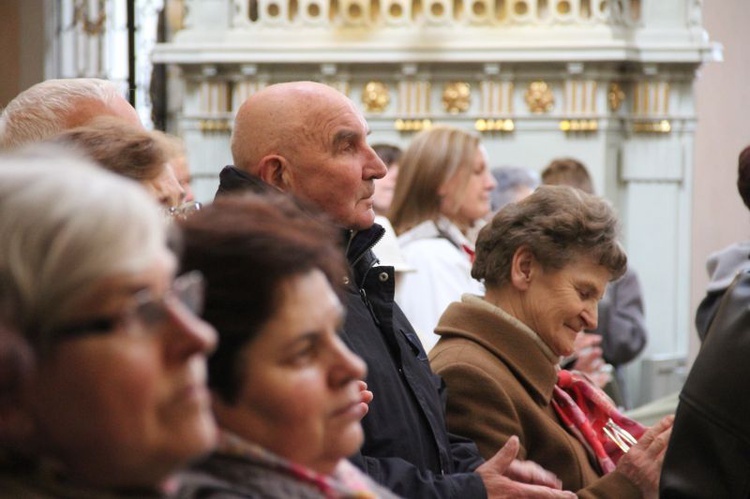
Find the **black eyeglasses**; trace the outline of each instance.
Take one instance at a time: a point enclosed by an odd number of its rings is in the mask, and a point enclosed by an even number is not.
[[[202,274],[198,271],[191,271],[176,278],[167,292],[156,299],[148,289],[136,293],[131,304],[121,312],[112,316],[95,318],[61,327],[54,330],[52,336],[60,340],[76,338],[83,336],[107,333],[119,328],[126,332],[131,332],[141,329],[153,328],[162,324],[168,319],[170,314],[169,307],[173,307],[175,302],[184,307],[198,317],[203,311],[205,286]]]

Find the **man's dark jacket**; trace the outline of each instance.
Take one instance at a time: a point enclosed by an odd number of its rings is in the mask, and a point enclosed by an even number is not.
[[[473,441],[447,433],[444,415],[444,386],[441,379],[431,371],[427,357],[415,332],[403,313],[393,299],[395,287],[393,266],[379,266],[371,247],[384,235],[383,227],[375,226],[347,238],[347,257],[353,274],[348,279],[345,305],[348,310],[342,338],[352,350],[366,361],[368,368],[367,384],[374,395],[369,412],[362,422],[366,439],[362,448],[351,460],[377,481],[387,486],[396,493],[407,498],[485,498],[486,492],[480,477],[472,471],[483,462]],[[263,186],[260,180],[232,167],[222,170],[218,195],[237,190],[263,191]]]
[[[750,498],[750,398],[746,393],[747,383],[750,378],[750,270],[738,274],[722,300],[709,331],[682,390],[670,442],[664,460],[660,482],[660,498]]]

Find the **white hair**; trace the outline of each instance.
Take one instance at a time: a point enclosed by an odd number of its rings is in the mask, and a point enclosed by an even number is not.
[[[104,107],[109,107],[115,99],[122,96],[114,83],[106,80],[91,78],[77,78],[75,79],[51,79],[37,84],[22,92],[7,105],[0,116],[0,149],[11,149],[33,142],[38,142],[58,134],[66,128],[66,122],[80,107],[81,101],[99,102]]]
[[[36,348],[46,348],[51,340],[49,333],[74,311],[78,301],[106,276],[143,271],[166,249],[166,220],[155,203],[137,183],[101,169],[88,161],[71,155],[70,151],[38,147],[0,156],[0,320],[27,337]]]

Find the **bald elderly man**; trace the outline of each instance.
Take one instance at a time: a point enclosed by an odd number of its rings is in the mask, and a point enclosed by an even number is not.
[[[362,114],[346,96],[325,85],[309,82],[294,82],[269,86],[247,99],[238,111],[232,138],[232,151],[235,167],[226,167],[222,173],[219,193],[248,188],[259,191],[268,186],[287,192],[327,213],[345,235],[347,256],[352,272],[344,302],[347,310],[342,336],[349,347],[366,361],[368,368],[367,385],[375,396],[363,421],[365,442],[360,452],[350,459],[376,480],[407,498],[570,497],[574,495],[540,485],[558,486],[554,477],[532,463],[515,461],[519,442],[514,438],[490,460],[483,463],[474,442],[447,433],[441,396],[442,382],[430,369],[426,355],[414,330],[394,300],[394,268],[379,265],[371,249],[385,231],[374,223],[373,198],[374,180],[385,175],[386,167],[367,142],[368,126]]]
[[[74,79],[52,79],[41,82],[27,89],[14,98],[0,114],[0,149],[10,149],[50,139],[65,131],[91,124],[96,118],[111,117],[118,119],[139,130],[145,130],[135,109],[121,94],[118,88],[110,81],[93,78],[76,78]],[[168,207],[177,207],[182,201],[186,194],[176,179],[171,165],[165,164],[165,171],[153,193],[158,201]]]

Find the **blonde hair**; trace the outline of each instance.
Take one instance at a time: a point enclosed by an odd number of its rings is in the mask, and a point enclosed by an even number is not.
[[[160,175],[168,159],[168,142],[164,135],[142,129],[115,117],[109,116],[102,116],[92,120],[86,125],[64,131],[49,141],[74,148],[106,169],[123,176],[139,181],[153,179]]]
[[[462,176],[459,186],[457,200],[461,200],[470,177],[474,161],[480,145],[480,138],[473,133],[447,126],[437,126],[431,129],[421,132],[415,136],[401,157],[399,163],[399,174],[388,218],[392,223],[396,232],[400,234],[427,220],[436,220],[440,215],[441,199],[438,191],[444,183],[458,173]]]
[[[70,151],[38,146],[12,155],[0,156],[0,309],[0,321],[24,335],[35,349],[45,351],[53,344],[52,331],[71,315],[82,297],[104,278],[123,273],[139,272],[148,267],[166,247],[166,222],[155,203],[139,185],[102,169],[83,159],[71,155]]]

